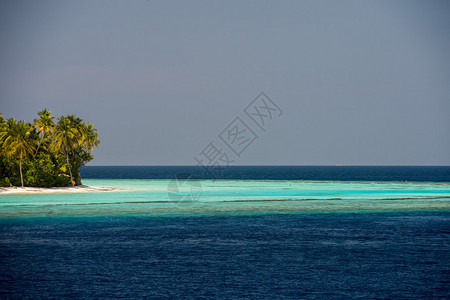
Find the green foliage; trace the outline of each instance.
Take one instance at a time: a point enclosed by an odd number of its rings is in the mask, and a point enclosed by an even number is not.
[[[85,124],[83,120],[73,115],[59,117],[56,123],[52,120],[56,117],[51,116],[51,112],[46,109],[38,113],[39,118],[34,120],[34,124],[27,123],[10,119],[4,119],[0,113],[0,186],[20,185],[39,187],[65,186],[71,184],[72,180],[76,180],[76,184],[81,184],[80,168],[88,162],[93,159],[92,151],[94,146],[98,147],[99,141],[98,132],[91,123]]]
[[[70,184],[70,179],[69,177],[58,174],[58,170],[56,166],[52,160],[49,154],[42,154],[40,153],[36,159],[25,163],[24,169],[26,170],[25,175],[25,185],[29,186],[40,187],[66,186]]]
[[[2,177],[4,178],[0,178],[0,187],[9,187],[11,185],[10,181],[8,177]]]

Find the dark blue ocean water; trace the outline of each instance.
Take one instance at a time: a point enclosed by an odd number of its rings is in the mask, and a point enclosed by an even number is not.
[[[325,214],[151,218],[137,218],[57,219],[2,222],[0,234],[0,292],[2,298],[45,298],[49,297],[80,298],[116,297],[135,298],[141,297],[162,298],[252,298],[256,299],[283,298],[415,298],[420,299],[449,297],[450,264],[448,215],[443,213],[386,213],[382,214]]]
[[[450,214],[446,211],[429,212],[272,214],[258,214],[161,217],[53,217],[9,219],[0,220],[0,298],[28,299],[43,298],[177,298],[208,298],[297,299],[362,298],[407,299],[450,298]],[[286,179],[398,181],[450,181],[448,167],[234,167],[226,179]],[[82,170],[84,178],[170,178],[177,173],[194,173],[202,177],[202,170],[185,167],[87,167]]]
[[[269,180],[311,180],[344,181],[421,181],[450,182],[450,166],[332,166],[231,166],[225,170],[216,170],[212,169],[207,171],[202,167],[196,166],[86,166],[81,169],[83,178],[108,179],[171,179],[177,174],[192,174],[194,178],[201,179]]]

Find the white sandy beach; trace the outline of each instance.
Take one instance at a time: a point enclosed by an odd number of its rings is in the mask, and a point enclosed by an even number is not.
[[[93,187],[82,185],[78,186],[73,186],[61,187],[44,188],[32,187],[14,187],[0,188],[0,195],[5,194],[19,194],[42,193],[75,193],[98,192],[105,192],[117,190],[116,188],[104,187]]]

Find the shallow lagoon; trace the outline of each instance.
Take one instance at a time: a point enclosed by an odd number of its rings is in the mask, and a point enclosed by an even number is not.
[[[450,211],[450,185],[446,183],[418,182],[376,182],[324,181],[250,180],[194,180],[174,182],[173,180],[121,179],[84,179],[83,184],[96,187],[111,187],[116,189],[110,192],[82,193],[68,193],[13,195],[0,195],[0,218],[68,216],[135,216],[237,214],[294,213],[404,211]]]

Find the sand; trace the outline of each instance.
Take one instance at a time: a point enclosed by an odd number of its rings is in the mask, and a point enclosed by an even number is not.
[[[57,187],[48,188],[28,187],[14,187],[0,188],[0,195],[5,194],[28,194],[49,193],[76,193],[99,192],[105,192],[117,190],[117,188],[103,187],[93,187],[82,185],[77,186]]]

